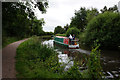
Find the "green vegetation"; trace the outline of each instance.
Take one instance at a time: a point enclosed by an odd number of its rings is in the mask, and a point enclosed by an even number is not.
[[[17,78],[67,78],[65,77],[72,78],[79,78],[82,76],[78,76],[82,74],[77,70],[79,69],[75,67],[77,66],[74,66],[69,70],[66,72],[64,70],[65,66],[60,66],[61,63],[58,62],[58,57],[56,52],[51,48],[41,44],[39,37],[32,37],[32,38],[26,41],[21,44],[20,45],[17,49],[16,62]]]
[[[39,36],[39,38],[43,39],[47,39],[45,40],[49,39],[47,40],[52,39],[52,36],[50,35],[45,35],[43,36]]]
[[[71,19],[70,25],[65,26],[67,31],[66,32],[66,36],[69,36],[71,34],[75,34],[75,36],[79,38],[81,44],[85,44],[87,46],[91,48],[94,44],[95,41],[97,40],[99,44],[101,44],[100,48],[105,48],[103,49],[108,48],[106,49],[118,48],[119,45],[120,47],[120,37],[119,33],[120,29],[120,15],[118,11],[118,9],[116,5],[112,6],[114,7],[107,8],[106,5],[102,10],[101,8],[101,13],[99,13],[99,11],[95,8],[88,9],[84,8],[81,7],[80,10],[76,11],[75,11],[74,15],[75,14]],[[76,28],[74,31],[73,28]]]
[[[80,10],[76,11],[75,11],[74,15],[75,14],[74,18],[73,16],[70,23],[70,28],[73,27],[75,27],[79,29],[80,31],[80,32],[84,30],[86,25],[87,25],[87,21],[86,17],[87,15],[87,11],[85,7],[83,9],[81,6]]]
[[[9,44],[16,41],[21,40],[19,38],[15,37],[2,37],[4,38],[2,42],[2,48],[3,48]]]
[[[61,34],[65,33],[64,27],[63,29],[61,26],[57,26],[56,28],[55,26],[54,33],[55,34]]]
[[[54,33],[52,32],[44,32],[44,35],[54,35]]]
[[[81,67],[84,62],[87,63],[86,58],[85,56],[81,56],[81,58],[77,57],[75,61],[73,66],[67,71],[64,71],[65,66],[61,66],[61,63],[59,63],[58,56],[58,54],[51,48],[45,45],[42,45],[40,40],[39,37],[32,37],[32,38],[26,41],[21,44],[20,45],[17,49],[16,62],[16,69],[17,73],[16,77],[19,78],[93,78],[100,77],[96,74],[100,73],[101,67],[100,69],[99,58],[100,56],[98,54],[96,50],[97,48],[94,49],[91,54],[90,59],[88,63],[88,69],[82,72],[80,72],[79,67],[80,65]],[[81,59],[79,62],[78,59]],[[95,75],[94,72],[91,71],[95,71]],[[94,66],[97,65],[99,66]]]
[[[85,33],[85,43],[88,45],[93,45],[94,41],[98,40],[98,43],[100,43],[102,47],[118,47],[120,44],[120,37],[119,33],[120,29],[120,14],[118,13],[108,12],[104,12],[106,13],[100,14],[94,18],[88,23]]]
[[[99,14],[98,10],[95,8],[91,8],[91,10],[87,10],[87,17],[86,15],[87,23],[88,23],[95,17]],[[86,28],[86,27],[85,26],[85,28]]]
[[[102,72],[102,68],[100,62],[100,50],[98,50],[98,49],[100,45],[96,45],[96,47],[92,49],[92,50],[88,59],[87,65],[88,67],[88,69],[83,71],[81,75],[82,75],[83,78],[87,78],[94,79],[92,78],[98,79],[99,78],[100,79],[104,76]]]
[[[45,33],[42,29],[42,27],[44,23],[44,19],[42,19],[38,20],[35,15],[33,10],[32,5],[35,9],[35,7],[39,9],[42,13],[45,13],[46,11],[47,6],[48,8],[48,4],[47,0],[44,0],[40,2],[34,2],[34,3],[31,1],[27,2],[27,0],[25,3],[21,2],[3,2],[2,5],[2,35],[3,39],[2,37],[3,45],[1,46],[5,47],[8,44],[17,40],[18,40],[29,37],[33,35],[44,35]]]
[[[37,37],[36,37],[29,39],[30,40],[24,42],[21,44],[20,45],[17,50],[16,61],[17,79],[18,78],[53,78],[58,77],[59,79],[60,75],[57,72],[59,71],[60,72],[59,68],[57,67],[61,67],[60,66],[58,62],[57,53],[54,52],[52,48],[48,48],[47,46],[43,46],[41,43],[39,38]]]
[[[56,36],[62,36],[66,37],[66,34],[56,34]]]
[[[77,37],[78,37],[80,33],[79,29],[75,28],[77,27],[71,27],[73,28],[69,28],[66,33],[66,37],[67,36],[71,35],[69,34],[73,35],[73,34]]]
[[[107,8],[107,6],[104,6],[104,8],[100,10],[102,13],[107,12],[105,11],[114,12],[118,12],[118,8],[117,5],[112,6],[114,7]]]
[[[100,51],[97,51],[97,49],[98,49],[100,45],[96,47],[95,48],[94,50],[93,48],[90,54],[90,56],[88,62],[88,70],[89,78],[102,78],[103,73],[102,75],[102,69],[100,63]]]

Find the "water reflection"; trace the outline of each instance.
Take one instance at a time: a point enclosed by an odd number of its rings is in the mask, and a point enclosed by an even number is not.
[[[54,43],[53,40],[49,40],[47,41],[43,41],[42,43],[49,46],[54,48],[54,49],[58,54],[59,62],[63,64],[60,65],[65,67],[64,70],[66,71],[75,64],[73,63],[75,62],[79,62],[77,61],[81,62],[78,64],[79,68],[83,71],[83,70],[87,69],[86,66],[87,61],[86,63],[87,60],[84,58],[88,58],[84,56],[84,55],[88,54],[86,55],[91,54],[89,53],[91,52],[80,49],[67,49],[69,48],[62,46],[64,45],[59,45]],[[81,54],[83,53],[87,53],[85,54]],[[81,51],[82,53],[80,53]]]
[[[80,70],[84,70],[88,68],[86,67],[87,61],[87,57],[89,57],[90,51],[85,50],[80,48],[81,49],[69,49],[61,45],[58,45],[54,44],[53,40],[46,40],[42,42],[42,43],[47,45],[51,47],[54,47],[55,51],[56,51],[60,54],[58,54],[60,64],[61,63],[62,63],[61,67],[62,66],[64,65],[65,67],[65,71],[68,70],[72,65],[73,67],[74,62],[80,61],[79,64],[79,66]],[[102,50],[101,53],[101,64],[103,69],[103,73],[105,76],[105,78],[120,78],[120,51],[114,51],[110,50],[112,51],[108,50]]]

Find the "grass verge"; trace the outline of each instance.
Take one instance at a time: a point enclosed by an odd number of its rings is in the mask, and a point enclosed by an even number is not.
[[[47,46],[41,44],[41,42],[38,37],[34,37],[34,39],[32,36],[32,38],[26,41],[21,44],[20,45],[17,49],[16,62],[16,69],[17,73],[16,77],[19,78],[61,78],[62,76],[60,75],[62,72],[63,71],[62,68],[57,68],[61,66],[60,65],[58,62],[57,53],[55,52],[54,51],[52,48],[48,48]]]
[[[96,49],[92,51],[92,54],[96,54],[97,55],[91,56],[90,57],[90,58],[88,62],[88,69],[82,72],[80,72],[79,67],[78,65],[82,65],[82,64],[84,60],[83,60],[76,62],[74,60],[74,62],[73,66],[70,67],[68,71],[64,71],[65,66],[61,66],[61,63],[59,63],[58,54],[52,49],[54,48],[51,48],[45,45],[42,45],[40,40],[39,37],[32,37],[32,38],[20,44],[21,45],[17,48],[16,61],[16,69],[17,73],[16,77],[19,78],[94,78],[98,77],[99,79],[100,75],[99,72],[100,68],[99,70],[100,65],[99,60],[100,59],[96,58],[100,56],[98,55],[97,54]],[[98,61],[97,63],[95,62]],[[97,74],[94,74],[95,73]]]
[[[19,38],[15,37],[3,37],[2,40],[2,46],[3,48],[9,44],[14,42],[20,40]]]
[[[66,37],[66,34],[56,34],[56,36],[62,36]]]

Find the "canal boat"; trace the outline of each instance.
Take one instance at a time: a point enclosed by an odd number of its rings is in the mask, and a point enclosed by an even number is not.
[[[67,37],[59,36],[55,36],[54,39],[54,43],[55,43],[66,46],[67,47],[70,49],[78,49],[79,47],[78,40],[71,40]]]

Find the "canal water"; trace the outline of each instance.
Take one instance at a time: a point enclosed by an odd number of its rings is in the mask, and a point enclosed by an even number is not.
[[[80,49],[82,48],[76,49],[68,49],[61,45],[61,46],[54,43],[52,39],[50,40],[43,40],[42,43],[49,46],[49,47],[53,47],[56,52],[60,54],[58,54],[59,62],[66,67],[63,69],[66,71],[72,66],[74,65],[72,64],[79,62],[79,68],[81,72],[86,69],[87,69],[86,63],[87,65],[88,58],[90,54],[90,51],[88,50],[82,49],[84,48]],[[101,61],[101,65],[103,70],[103,74],[105,75],[105,78],[120,78],[120,51],[118,50],[113,50],[115,51],[111,50],[101,50],[101,59],[100,57]]]

